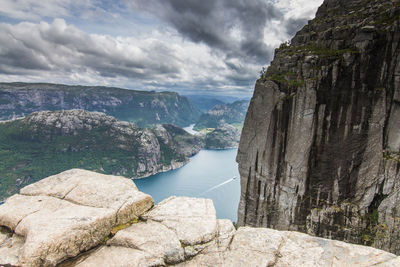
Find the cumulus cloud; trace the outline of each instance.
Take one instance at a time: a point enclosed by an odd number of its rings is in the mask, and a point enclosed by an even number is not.
[[[163,74],[175,75],[180,72],[178,66],[174,60],[168,60],[174,57],[174,52],[157,40],[144,40],[140,42],[132,38],[114,38],[104,35],[87,34],[71,25],[67,25],[63,19],[57,19],[51,24],[44,22],[37,24],[25,22],[16,25],[0,24],[0,72],[14,74],[41,70],[70,73],[75,71],[86,72],[90,70],[95,71],[99,76],[112,77],[120,76],[145,79]]]
[[[235,86],[234,82],[227,80],[232,71],[220,58],[217,54],[211,52],[208,46],[185,41],[175,34],[164,31],[156,31],[149,33],[147,37],[113,37],[108,35],[88,34],[67,23],[62,19],[56,19],[50,24],[45,22],[35,23],[25,22],[15,25],[0,23],[0,77],[9,81],[11,76],[25,78],[39,76],[44,81],[51,81],[88,83],[133,86],[137,89],[172,89],[176,87],[184,87],[196,89],[214,86],[217,88],[229,84]],[[246,68],[242,75],[252,77],[250,73],[255,70]],[[31,81],[37,81],[34,77]]]
[[[19,24],[0,23],[0,78],[4,81],[30,81],[112,85],[140,89],[165,90],[206,92],[217,91],[233,93],[250,93],[261,66],[268,64],[272,57],[274,47],[287,40],[309,20],[322,0],[275,0],[270,2],[266,0],[151,0],[114,1],[92,0],[75,1],[71,0],[3,0],[0,15],[19,21]],[[81,23],[91,19],[91,26]],[[96,28],[95,33],[90,33],[90,28]]]

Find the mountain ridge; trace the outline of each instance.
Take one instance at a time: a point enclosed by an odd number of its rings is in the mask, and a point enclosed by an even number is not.
[[[170,123],[180,126],[186,126],[196,121],[200,115],[200,111],[192,105],[186,97],[181,96],[175,92],[138,91],[114,87],[70,85],[43,83],[25,83],[18,82],[14,83],[0,83],[0,119],[4,120],[19,117],[26,116],[35,111],[53,110],[84,109],[90,111],[99,111],[115,117],[121,120],[133,122],[142,127],[150,126],[155,124]]]

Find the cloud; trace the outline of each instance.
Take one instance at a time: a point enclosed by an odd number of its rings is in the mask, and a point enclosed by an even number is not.
[[[135,89],[190,91],[251,93],[253,85],[262,66],[269,64],[275,47],[287,40],[311,18],[321,0],[246,0],[141,0],[123,1],[87,0],[78,1],[72,0],[2,0],[1,20],[9,23],[0,23],[0,80],[11,81],[53,82],[76,84],[120,86]],[[10,24],[6,17],[19,24]]]
[[[168,60],[174,57],[173,51],[157,40],[145,40],[139,41],[132,38],[114,38],[104,35],[86,34],[73,26],[67,25],[63,19],[57,19],[51,24],[44,22],[37,24],[24,22],[17,25],[0,24],[0,71],[10,74],[29,73],[41,70],[69,73],[77,71],[84,72],[92,71],[103,77],[115,77],[120,76],[144,79],[164,74],[174,75],[180,72],[175,61]]]
[[[219,56],[211,51],[208,46],[185,41],[173,32],[155,30],[146,36],[134,37],[113,37],[108,35],[88,34],[67,23],[62,19],[56,19],[51,23],[42,22],[38,23],[23,22],[16,25],[0,23],[0,79],[5,80],[11,80],[16,77],[21,77],[26,81],[33,81],[60,82],[90,84],[106,84],[116,86],[125,86],[135,89],[167,89],[171,90],[175,87],[194,89],[213,87],[217,90],[227,85],[235,86],[235,81],[227,80],[232,74],[232,67],[250,80],[254,78],[250,73],[255,70],[234,62],[228,66]]]
[[[81,0],[77,1],[73,0],[39,0],[41,1],[33,0],[2,0],[1,5],[0,14],[11,18],[32,21],[39,21],[46,17],[52,18],[57,17],[65,17],[72,16],[74,12],[84,9],[89,9],[93,6],[90,0]]]
[[[264,42],[264,30],[269,24],[271,20],[283,18],[283,14],[271,4],[264,0],[255,0],[251,1],[237,0],[206,0],[202,1],[192,0],[156,0],[150,2],[146,0],[137,0],[135,1],[129,1],[128,5],[135,10],[144,10],[156,16],[170,25],[186,38],[196,43],[200,42],[206,44],[212,48],[223,52],[227,58],[244,58],[248,61],[255,62],[265,62],[271,58],[272,47]]]

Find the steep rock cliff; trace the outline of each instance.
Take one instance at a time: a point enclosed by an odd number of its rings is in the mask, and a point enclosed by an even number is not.
[[[319,9],[315,19],[309,22],[289,43],[281,45],[275,52],[275,59],[257,82],[245,122],[237,157],[241,176],[241,198],[238,211],[239,225],[262,226],[288,230],[297,230],[319,236],[374,246],[399,254],[400,250],[400,66],[400,1],[378,0],[326,0]]]

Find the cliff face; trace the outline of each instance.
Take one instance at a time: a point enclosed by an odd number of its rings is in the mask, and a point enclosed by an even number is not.
[[[400,257],[376,249],[313,237],[296,232],[289,232],[247,227],[242,227],[236,230],[231,221],[218,219],[212,201],[207,199],[180,197],[169,197],[154,207],[152,198],[138,190],[132,180],[121,177],[101,174],[77,169],[73,169],[47,178],[21,189],[20,193],[9,198],[0,208],[0,265],[29,267],[52,266],[68,267],[75,266],[83,267],[104,266],[116,267],[171,266],[236,266],[273,267],[300,266],[304,267],[325,266],[352,266],[356,267],[373,266],[387,267],[400,265]]]
[[[6,120],[28,115],[33,112],[48,110],[59,110],[82,109],[90,111],[94,111],[103,112],[124,121],[134,122],[141,127],[146,127],[153,124],[172,123],[181,126],[186,126],[196,121],[200,117],[200,112],[189,102],[187,98],[173,92],[150,92],[98,86],[70,86],[59,84],[50,84],[40,83],[36,84],[24,83],[0,83],[0,120]]]
[[[180,128],[169,124],[158,125],[153,128],[140,128],[133,124],[116,119],[99,112],[90,112],[82,110],[70,110],[66,111],[53,111],[36,112],[23,119],[0,123],[0,170],[1,176],[0,198],[14,193],[21,187],[50,175],[72,168],[83,168],[109,174],[115,174],[130,177],[142,177],[180,167],[188,161],[188,157],[198,152],[204,144],[201,138],[190,135]]]
[[[275,58],[268,69],[257,82],[245,122],[237,158],[241,175],[241,198],[238,213],[239,225],[264,226],[280,229],[298,230],[315,235],[375,246],[399,254],[400,250],[400,66],[400,5],[399,1],[379,0],[326,0],[317,12],[316,18],[295,35],[290,44],[284,44],[275,51]]]

